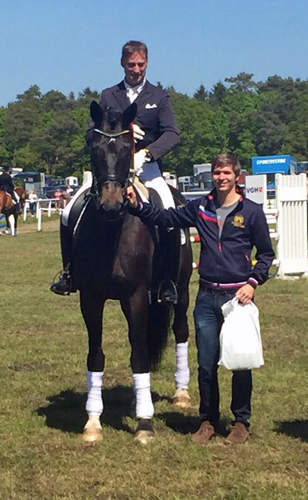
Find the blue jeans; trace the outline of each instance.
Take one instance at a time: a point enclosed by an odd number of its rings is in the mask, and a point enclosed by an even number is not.
[[[194,312],[194,316],[196,333],[196,341],[198,353],[198,378],[200,398],[200,416],[202,420],[206,420],[216,424],[220,417],[219,408],[219,392],[217,370],[218,370],[219,348],[219,336],[223,320],[221,306],[234,297],[235,291],[227,291],[203,289],[199,289]],[[251,406],[252,378],[250,370],[233,372],[232,383],[232,396],[231,411],[233,412],[236,422],[241,422],[249,426],[248,420],[251,415]]]

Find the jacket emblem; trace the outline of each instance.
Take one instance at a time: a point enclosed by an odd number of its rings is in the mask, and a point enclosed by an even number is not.
[[[245,228],[244,222],[244,218],[243,215],[239,214],[238,214],[234,216],[232,223],[235,227],[244,228]]]
[[[153,104],[147,103],[145,106],[146,109],[152,109],[157,108],[157,104],[155,103]]]

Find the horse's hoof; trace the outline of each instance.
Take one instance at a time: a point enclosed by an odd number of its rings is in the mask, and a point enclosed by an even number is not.
[[[140,443],[145,445],[149,443],[150,441],[154,439],[154,435],[155,435],[152,425],[152,423],[150,419],[140,419],[135,433],[135,437],[134,440]]]
[[[95,443],[103,440],[102,429],[92,429],[88,428],[90,429],[85,429],[83,433],[82,438],[84,442],[93,444]]]
[[[181,408],[189,408],[191,405],[191,400],[188,391],[188,389],[178,388],[175,393],[172,400],[173,404],[174,405]]]
[[[102,441],[103,437],[102,432],[102,428],[100,422],[99,415],[90,415],[88,420],[84,428],[83,434],[82,437],[84,442],[93,444],[99,441]]]
[[[144,445],[148,444],[148,443],[154,439],[154,431],[138,431],[135,436],[134,439],[135,441],[140,443]]]

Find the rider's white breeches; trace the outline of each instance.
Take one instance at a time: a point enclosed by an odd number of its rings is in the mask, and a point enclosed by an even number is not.
[[[163,178],[161,174],[159,166],[157,162],[145,162],[142,167],[138,170],[137,174],[140,180],[144,183],[146,187],[154,189],[159,195],[162,201],[164,208],[175,207],[174,201],[170,190],[166,182]]]

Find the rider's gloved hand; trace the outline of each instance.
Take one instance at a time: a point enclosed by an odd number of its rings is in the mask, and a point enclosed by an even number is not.
[[[141,149],[140,151],[134,154],[134,168],[136,175],[138,175],[142,169],[142,168],[145,163],[150,161],[149,154],[148,156],[148,151],[144,149]]]
[[[138,140],[142,140],[144,137],[145,133],[137,124],[133,123],[133,134],[135,143],[137,143]]]

